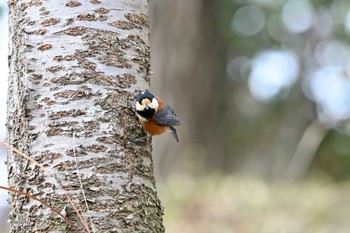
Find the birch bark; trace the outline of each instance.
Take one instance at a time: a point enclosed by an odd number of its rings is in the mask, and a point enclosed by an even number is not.
[[[9,0],[9,27],[10,33],[9,64],[10,68],[7,122],[8,134],[8,142],[44,165],[56,175],[83,214],[87,219],[87,212],[80,187],[77,167],[81,176],[82,184],[96,232],[164,232],[162,221],[163,212],[157,195],[153,173],[152,150],[150,140],[142,145],[130,144],[127,139],[141,134],[142,130],[136,119],[132,110],[136,93],[149,87],[149,69],[150,65],[148,0],[121,0],[115,1],[93,0],[66,1],[60,0]],[[69,218],[82,228],[74,212],[63,195],[63,191],[55,180],[45,175],[32,163],[8,152],[8,168],[9,186],[22,190],[43,200],[66,213]],[[10,210],[10,232],[73,232],[62,219],[51,211],[38,203],[27,198],[13,194],[9,196]]]

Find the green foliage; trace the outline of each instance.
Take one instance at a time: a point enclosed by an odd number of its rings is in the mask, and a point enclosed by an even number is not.
[[[313,167],[318,169],[324,173],[327,174],[335,180],[349,180],[350,176],[350,142],[349,144],[350,139],[350,135],[340,132],[341,131],[332,130],[325,138],[318,151],[316,155],[314,160]]]

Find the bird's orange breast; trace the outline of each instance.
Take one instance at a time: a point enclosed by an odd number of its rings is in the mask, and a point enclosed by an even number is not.
[[[159,135],[164,133],[169,130],[169,128],[168,126],[164,126],[156,124],[154,120],[152,119],[149,121],[142,122],[142,124],[144,128],[147,132],[153,136],[154,135]]]

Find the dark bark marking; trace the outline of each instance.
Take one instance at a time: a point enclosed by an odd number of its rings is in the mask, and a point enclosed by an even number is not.
[[[109,148],[103,145],[98,144],[94,144],[86,146],[80,145],[76,147],[75,146],[75,151],[74,149],[70,149],[66,151],[66,154],[69,156],[74,157],[74,150],[75,152],[75,156],[81,156],[88,155],[88,153],[98,153],[107,152],[105,151]]]
[[[66,2],[66,6],[71,7],[77,7],[81,5],[81,3],[76,1],[71,1],[67,3]]]
[[[60,158],[62,157],[62,154],[58,153],[53,153],[49,151],[44,151],[46,152],[42,152],[38,155],[33,158],[38,162],[41,163],[45,161],[48,161]]]
[[[84,98],[88,99],[92,94],[88,91],[72,90],[63,90],[65,91],[58,92],[53,95],[56,97],[62,98],[66,98],[70,99],[70,101],[83,99]]]
[[[99,15],[88,13],[90,14],[79,14],[77,17],[78,20],[85,21],[103,21],[107,20],[108,17],[105,15]]]
[[[125,21],[115,21],[111,23],[108,23],[112,26],[125,30],[131,30],[136,28],[137,29],[143,29],[139,26],[138,26],[135,24],[131,22]]]
[[[87,30],[87,28],[83,27],[82,27],[78,26],[80,27],[75,27],[69,28],[61,32],[64,33],[67,35],[76,36],[84,34]]]
[[[60,119],[66,117],[75,117],[82,116],[86,115],[86,112],[82,110],[78,109],[75,109],[67,111],[63,111],[53,112],[49,113],[49,117],[51,120],[55,120]]]
[[[54,25],[59,23],[60,21],[60,19],[56,18],[50,18],[52,19],[43,20],[45,21],[41,22],[41,26],[42,25],[46,27]]]
[[[38,35],[43,35],[47,33],[47,30],[45,29],[38,29],[40,30],[36,30],[33,34]]]
[[[98,0],[91,0],[90,3],[95,4],[100,4],[102,2]]]
[[[138,15],[136,14],[128,13],[124,15],[125,18],[132,22],[141,26],[143,26],[149,28],[149,20],[148,16],[147,16],[143,14]]]
[[[106,14],[110,12],[111,11],[105,8],[101,7],[102,8],[99,8],[93,11],[100,14]]]
[[[63,69],[63,67],[61,66],[53,66],[46,69],[46,70],[52,73],[58,72],[59,71]]]
[[[53,47],[51,44],[45,44],[40,46],[39,45],[38,50],[43,51],[50,49]]]

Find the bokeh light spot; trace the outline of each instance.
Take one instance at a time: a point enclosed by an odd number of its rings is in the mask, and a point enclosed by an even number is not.
[[[247,5],[249,6],[244,6],[238,9],[234,15],[232,19],[232,23],[231,25],[233,30],[239,32],[239,33],[247,36],[251,36],[255,35],[261,31],[265,25],[265,17],[264,13],[259,7],[251,5]]]
[[[287,87],[294,83],[298,76],[299,72],[299,65],[297,57],[294,53],[286,51],[276,51],[270,50],[259,54],[253,59],[252,66],[252,71],[248,82],[250,91],[257,99],[264,100],[268,100],[272,98],[279,93],[282,89]]]
[[[295,33],[301,33],[307,31],[312,26],[313,22],[314,14],[314,10],[312,6],[306,1],[295,0],[291,0],[283,7],[282,12],[282,20],[285,26],[290,32]]]
[[[311,74],[310,81],[310,89],[313,99],[318,103],[319,107],[318,113],[321,120],[326,121],[329,123],[335,122],[346,119],[350,117],[350,80],[342,66],[327,66],[317,70]]]
[[[346,64],[350,57],[350,50],[349,46],[337,40],[334,40],[330,41],[324,41],[324,42],[317,45],[316,50],[316,59],[321,66],[334,65],[346,65]]]

